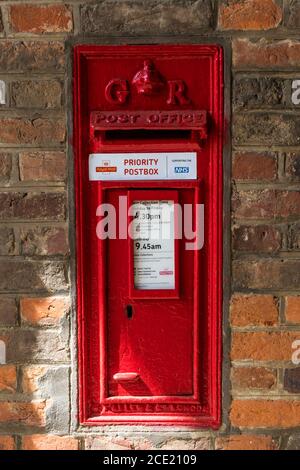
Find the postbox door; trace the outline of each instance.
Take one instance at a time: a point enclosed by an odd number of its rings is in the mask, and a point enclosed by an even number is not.
[[[132,208],[132,216],[128,218],[128,224],[132,224],[134,239],[109,239],[107,250],[107,275],[108,297],[107,312],[108,328],[108,396],[192,396],[194,392],[193,380],[194,354],[194,333],[193,328],[195,299],[194,266],[195,251],[184,251],[185,239],[176,239],[176,231],[178,227],[177,213],[175,209],[194,202],[194,190],[139,190],[113,189],[108,191],[108,200],[117,210],[117,221],[120,196],[127,197],[128,203]],[[165,233],[157,233],[164,227]]]

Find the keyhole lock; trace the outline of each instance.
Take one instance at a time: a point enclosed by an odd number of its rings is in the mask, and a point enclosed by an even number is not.
[[[130,305],[127,305],[125,311],[126,309],[126,314],[128,319],[131,319],[133,315],[133,309],[132,305],[128,304]]]

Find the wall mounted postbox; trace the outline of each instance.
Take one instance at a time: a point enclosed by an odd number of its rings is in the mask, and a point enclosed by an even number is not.
[[[157,424],[219,427],[220,422],[222,265],[222,176],[223,94],[223,49],[216,45],[189,45],[133,46],[76,46],[74,58],[74,133],[77,245],[77,293],[79,344],[80,419],[83,424]]]

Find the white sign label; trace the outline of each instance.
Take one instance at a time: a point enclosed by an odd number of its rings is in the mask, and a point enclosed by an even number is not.
[[[136,289],[175,289],[175,255],[174,232],[174,201],[134,201],[133,208],[134,220],[133,218],[134,252],[134,284]]]
[[[197,178],[197,167],[196,152],[173,152],[171,153],[110,153],[106,154],[102,153],[94,154],[89,154],[89,180],[94,181],[129,180],[178,180],[186,179],[191,180]]]

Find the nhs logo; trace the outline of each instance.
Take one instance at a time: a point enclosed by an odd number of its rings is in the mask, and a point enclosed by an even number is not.
[[[176,167],[174,168],[175,172],[175,173],[180,174],[188,174],[190,169],[188,168],[190,167],[184,166],[179,166],[181,167]]]

